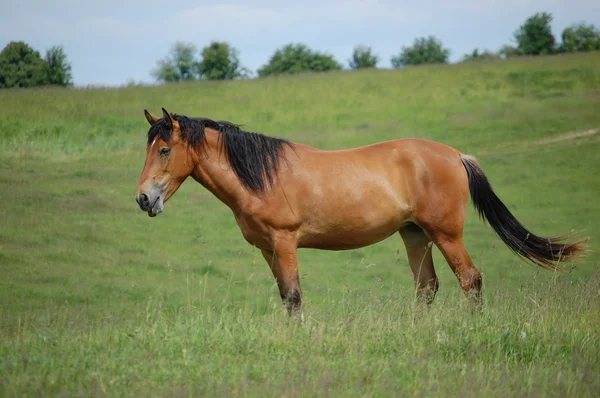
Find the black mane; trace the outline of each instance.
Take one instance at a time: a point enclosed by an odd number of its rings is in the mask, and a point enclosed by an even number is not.
[[[226,152],[229,163],[243,185],[251,191],[257,193],[263,193],[267,188],[272,186],[274,177],[279,168],[285,145],[291,146],[290,142],[281,138],[269,137],[258,133],[241,130],[240,126],[224,121],[216,121],[206,118],[190,118],[180,115],[171,115],[180,125],[180,138],[189,145],[198,150],[202,150],[205,143],[205,128],[210,128],[219,132],[221,146]],[[148,133],[148,145],[157,137],[167,142],[171,139],[172,132],[167,123],[164,119],[159,119],[151,127]]]

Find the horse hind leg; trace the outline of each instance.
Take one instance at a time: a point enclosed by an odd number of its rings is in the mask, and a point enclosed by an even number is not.
[[[415,224],[412,223],[401,228],[399,232],[404,242],[407,251],[408,259],[415,282],[417,298],[420,304],[424,302],[427,304],[432,304],[439,287],[439,281],[435,272],[431,249],[432,243],[421,228]]]
[[[473,264],[471,259],[464,245],[462,234],[456,235],[436,234],[433,238],[436,245],[440,250],[457,278],[465,294],[473,303],[476,308],[481,308],[482,304],[481,290],[482,288],[482,275]]]
[[[475,267],[465,247],[463,239],[463,231],[466,214],[466,207],[469,196],[467,177],[462,168],[458,165],[460,173],[446,173],[443,180],[436,181],[432,190],[425,196],[430,200],[423,205],[415,216],[415,223],[421,227],[439,249],[458,280],[466,296],[472,301],[476,308],[480,308],[482,304],[481,294],[482,282],[482,275]]]

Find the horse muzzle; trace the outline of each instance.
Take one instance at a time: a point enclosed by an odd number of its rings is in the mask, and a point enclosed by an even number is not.
[[[147,212],[150,217],[154,217],[159,214],[164,210],[164,195],[158,188],[154,187],[153,188],[140,192],[136,196],[136,200],[141,210]]]

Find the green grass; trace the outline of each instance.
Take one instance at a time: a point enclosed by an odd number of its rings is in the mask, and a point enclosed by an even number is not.
[[[248,81],[87,90],[41,89],[0,91],[0,191],[3,197],[0,224],[0,390],[2,396],[76,395],[145,396],[201,395],[286,396],[596,396],[600,388],[600,237],[599,133],[551,142],[546,139],[600,127],[600,53],[586,54],[389,71],[345,72]],[[142,113],[144,107],[158,115],[161,105],[172,112],[241,122],[249,129],[324,148],[346,148],[399,137],[420,137],[445,142],[477,157],[500,197],[526,226],[544,236],[577,230],[592,237],[589,255],[566,275],[556,275],[518,260],[469,209],[464,241],[484,278],[484,313],[472,315],[454,276],[437,250],[433,252],[442,286],[435,305],[421,317],[415,310],[413,282],[399,236],[370,247],[346,252],[300,251],[300,270],[308,321],[302,325],[284,316],[275,284],[259,251],[246,244],[229,210],[192,180],[185,183],[158,218],[150,219],[138,209],[133,197],[144,159],[147,125]]]

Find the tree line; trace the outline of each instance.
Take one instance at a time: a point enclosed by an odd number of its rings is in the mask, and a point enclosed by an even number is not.
[[[505,59],[510,57],[528,55],[533,56],[538,55],[600,50],[600,30],[591,24],[579,23],[563,29],[559,45],[551,31],[552,14],[543,12],[529,17],[513,34],[514,45],[505,45],[495,52],[476,49],[462,57],[460,62],[491,59]],[[166,58],[159,60],[150,74],[159,82],[172,82],[196,80],[220,80],[243,79],[255,77],[253,72],[241,64],[238,50],[226,42],[214,41],[199,51],[192,43],[175,42]],[[62,47],[55,46],[48,50],[44,58],[24,42],[11,42],[0,52],[0,88],[52,85],[68,86],[72,84],[71,66]],[[313,50],[301,43],[290,43],[276,50],[266,63],[255,72],[258,77],[305,72],[322,72],[340,70],[345,67],[328,53]],[[399,53],[391,57],[390,61],[393,68],[399,68],[410,65],[449,63],[450,50],[435,36],[415,38],[412,45],[402,47]],[[380,59],[368,45],[354,48],[348,63],[349,69],[377,68]]]
[[[504,59],[515,56],[549,54],[600,50],[600,31],[595,26],[582,23],[572,25],[564,29],[561,36],[562,42],[558,45],[551,31],[552,14],[543,12],[529,17],[512,36],[517,46],[505,45],[496,52],[476,49],[461,58],[461,62],[491,59]],[[240,79],[252,77],[252,73],[241,65],[238,51],[226,42],[215,41],[200,51],[200,59],[195,58],[197,51],[192,43],[177,42],[171,49],[168,57],[158,62],[157,66],[152,72],[153,77],[159,82],[172,82],[188,80],[213,80]],[[259,68],[256,72],[259,77],[281,74],[291,74],[303,72],[320,72],[340,70],[344,67],[332,55],[313,50],[302,44],[290,43],[276,50],[265,65]],[[390,59],[393,68],[399,68],[410,65],[449,63],[450,50],[444,47],[441,41],[433,36],[415,38],[412,45],[402,47],[401,51]],[[369,46],[356,46],[347,64],[350,69],[376,68],[380,59]]]

